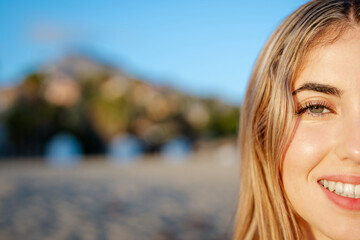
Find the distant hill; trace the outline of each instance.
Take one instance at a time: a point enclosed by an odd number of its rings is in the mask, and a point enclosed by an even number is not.
[[[43,155],[46,143],[57,133],[66,132],[75,136],[80,142],[86,154],[100,154],[106,152],[106,146],[116,137],[124,134],[133,136],[143,143],[145,151],[149,152],[158,151],[161,146],[170,140],[179,137],[184,137],[193,143],[202,139],[210,139],[229,136],[235,136],[239,117],[239,110],[237,106],[232,106],[215,99],[203,99],[185,94],[166,86],[153,85],[129,75],[117,68],[85,56],[69,56],[58,62],[44,66],[40,69],[26,76],[20,85],[12,89],[0,90],[0,119],[4,127],[8,152],[2,155],[28,156]]]

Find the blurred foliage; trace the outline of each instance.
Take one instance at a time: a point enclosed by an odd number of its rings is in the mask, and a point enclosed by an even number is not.
[[[148,151],[155,151],[166,142],[178,136],[184,136],[193,142],[198,140],[236,135],[239,116],[239,109],[215,99],[200,99],[174,90],[168,87],[153,85],[127,75],[115,68],[84,57],[68,57],[56,64],[50,65],[27,76],[22,83],[14,89],[15,96],[11,102],[1,113],[9,141],[13,143],[16,155],[40,155],[44,153],[44,147],[48,140],[57,133],[64,132],[70,133],[77,137],[83,146],[85,154],[91,154],[104,153],[108,143],[121,134],[130,134],[141,140]],[[0,101],[3,94],[0,90]]]

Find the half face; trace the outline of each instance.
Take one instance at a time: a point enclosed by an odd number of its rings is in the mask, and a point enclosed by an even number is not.
[[[360,239],[360,29],[353,29],[348,31],[339,39],[335,43],[315,48],[308,55],[303,70],[294,83],[294,90],[293,95],[296,108],[296,124],[293,137],[283,159],[282,176],[285,192],[296,213],[306,222],[302,227],[309,229],[316,239],[352,240]]]

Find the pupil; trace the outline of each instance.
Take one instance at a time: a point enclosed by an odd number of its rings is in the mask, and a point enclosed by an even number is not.
[[[323,112],[324,107],[320,106],[314,106],[309,110],[314,113],[319,113]]]

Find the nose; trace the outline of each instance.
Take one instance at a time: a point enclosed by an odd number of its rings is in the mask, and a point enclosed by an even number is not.
[[[336,153],[338,157],[342,160],[350,160],[360,164],[360,113],[355,117],[353,116],[348,118],[343,121],[341,130],[338,135],[338,143],[336,149]]]

